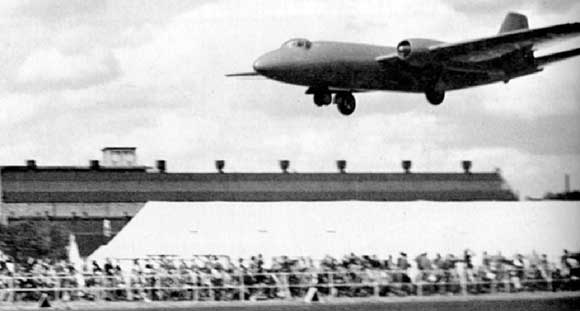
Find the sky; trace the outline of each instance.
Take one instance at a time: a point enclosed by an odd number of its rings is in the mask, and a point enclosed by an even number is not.
[[[405,38],[425,37],[451,42],[496,34],[507,11],[516,11],[528,15],[531,28],[580,20],[580,2],[572,0],[548,1],[477,1],[439,0],[414,1],[232,0],[113,0],[28,0],[3,0],[0,9],[0,165],[23,164],[26,159],[35,159],[39,165],[88,165],[89,159],[100,159],[102,146],[136,146],[140,164],[152,165],[156,159],[166,159],[169,172],[214,171],[214,159],[225,159],[228,172],[279,171],[278,159],[290,159],[292,172],[335,171],[335,159],[348,160],[347,172],[401,172],[400,160],[413,160],[413,172],[461,171],[460,160],[473,160],[473,171],[489,172],[499,168],[510,186],[523,197],[564,190],[564,174],[570,174],[572,188],[580,189],[580,88],[580,57],[549,66],[540,74],[513,80],[508,84],[497,84],[448,93],[444,103],[436,108],[428,104],[423,95],[380,92],[357,95],[357,112],[345,118],[333,107],[318,108],[304,92],[305,88],[263,79],[225,79],[225,73],[250,71],[253,61],[263,53],[275,49],[288,38],[303,37],[313,40],[346,41],[394,46]],[[580,46],[580,40],[576,39],[536,53],[541,54]]]

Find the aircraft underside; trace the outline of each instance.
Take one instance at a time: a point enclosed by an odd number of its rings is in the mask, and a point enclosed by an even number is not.
[[[535,73],[543,70],[532,64],[526,66],[514,67],[490,68],[479,71],[464,71],[441,68],[430,68],[398,70],[392,70],[378,69],[374,72],[367,71],[363,73],[351,72],[347,74],[340,72],[323,75],[333,77],[333,80],[324,80],[314,79],[305,84],[306,81],[295,81],[291,83],[308,86],[307,94],[313,94],[314,103],[319,107],[336,104],[339,112],[346,116],[353,113],[356,107],[356,101],[352,93],[375,91],[390,91],[416,93],[424,93],[429,103],[433,105],[439,105],[444,101],[446,91],[457,90],[499,82],[507,83],[514,78]]]

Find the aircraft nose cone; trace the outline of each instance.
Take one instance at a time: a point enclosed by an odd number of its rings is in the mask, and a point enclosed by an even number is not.
[[[256,72],[266,75],[266,74],[271,73],[278,69],[279,65],[278,57],[271,52],[260,57],[254,62],[253,67]]]
[[[254,62],[253,67],[256,72],[260,73],[264,73],[272,70],[273,67],[271,62],[266,59],[263,58],[265,57],[260,57]]]

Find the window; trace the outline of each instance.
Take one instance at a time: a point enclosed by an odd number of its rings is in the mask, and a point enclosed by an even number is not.
[[[308,49],[311,47],[312,43],[308,40],[299,38],[300,39],[292,39],[286,42],[282,45],[282,47],[291,48],[295,48]]]

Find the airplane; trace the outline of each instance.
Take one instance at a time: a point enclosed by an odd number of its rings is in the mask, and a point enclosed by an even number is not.
[[[267,53],[258,58],[253,65],[254,72],[227,74],[226,77],[260,76],[286,83],[309,87],[305,94],[312,94],[314,102],[318,107],[336,104],[340,114],[350,115],[355,111],[356,103],[353,93],[373,91],[395,91],[415,93],[424,93],[429,103],[436,106],[443,102],[446,92],[503,81],[507,83],[512,79],[540,72],[548,64],[580,55],[580,48],[573,49],[535,58],[534,53],[538,47],[552,41],[566,39],[580,35],[580,23],[569,23],[534,29],[529,29],[527,16],[510,11],[506,16],[497,35],[484,38],[453,43],[447,43],[436,40],[419,38],[403,40],[395,47],[340,42],[312,41],[300,38],[287,41],[278,49]]]

